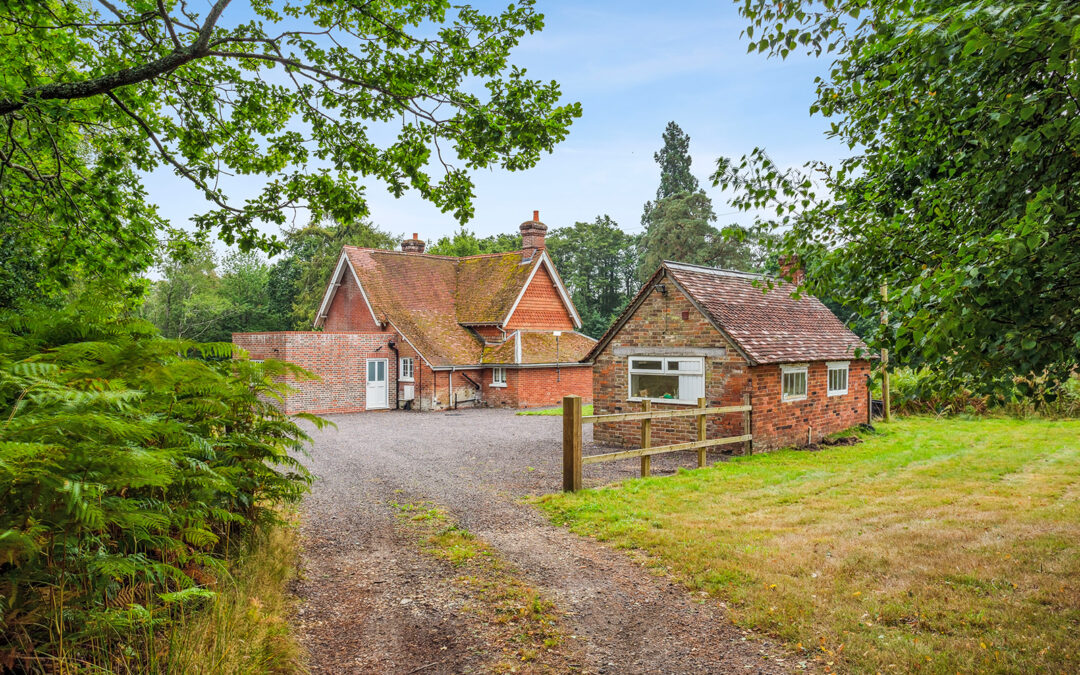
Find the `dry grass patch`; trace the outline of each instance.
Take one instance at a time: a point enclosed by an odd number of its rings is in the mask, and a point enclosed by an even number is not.
[[[282,675],[308,672],[303,661],[304,653],[291,632],[288,620],[294,609],[296,600],[288,591],[288,583],[294,578],[299,554],[298,531],[294,523],[286,526],[266,526],[253,532],[246,552],[232,567],[232,576],[216,583],[216,592],[206,606],[188,614],[170,628],[168,634],[159,638],[162,643],[160,662],[148,664],[146,671],[180,675],[203,673],[219,675]]]
[[[670,477],[632,480],[609,488],[541,498],[539,505],[555,522],[621,547],[641,549],[654,556],[657,564],[696,590],[704,590],[728,603],[738,624],[780,636],[805,655],[807,666],[853,672],[1080,672],[1080,422],[1001,419],[953,420],[910,418],[892,424],[860,445],[813,452],[786,451],[743,458]]]

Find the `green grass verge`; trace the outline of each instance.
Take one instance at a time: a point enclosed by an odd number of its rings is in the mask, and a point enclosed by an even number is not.
[[[561,407],[556,408],[550,408],[534,410],[527,410],[519,411],[516,415],[533,416],[562,416],[563,411]],[[582,406],[582,415],[593,415],[593,404],[586,404]]]
[[[785,451],[742,458],[674,476],[632,480],[609,488],[546,496],[536,501],[554,522],[618,546],[643,550],[653,555],[656,564],[692,588],[727,601],[737,624],[779,636],[817,668],[837,668],[850,672],[1080,672],[1076,635],[1080,630],[1080,421],[908,418],[889,425],[859,445],[815,452]]]

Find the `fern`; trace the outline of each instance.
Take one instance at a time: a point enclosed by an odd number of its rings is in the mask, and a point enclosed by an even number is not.
[[[255,523],[276,520],[276,505],[300,499],[312,478],[299,461],[309,437],[273,404],[287,391],[282,376],[309,377],[303,370],[279,362],[252,363],[230,344],[201,344],[160,338],[149,324],[125,316],[107,294],[89,295],[63,310],[0,318],[0,654],[10,654],[27,672],[42,668],[56,657],[110,671],[120,662],[110,658],[108,644],[123,645],[123,650],[154,650],[154,639],[137,640],[164,626],[187,605],[209,594],[201,580],[224,574],[227,549]],[[124,657],[126,665],[150,661],[152,653]]]

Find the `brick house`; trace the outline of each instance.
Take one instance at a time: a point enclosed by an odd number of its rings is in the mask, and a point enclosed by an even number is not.
[[[401,252],[345,246],[327,286],[312,332],[234,333],[233,342],[248,351],[252,359],[276,358],[297,364],[321,377],[318,381],[289,382],[297,390],[285,403],[286,412],[335,413],[407,407],[420,410],[447,409],[463,404],[520,408],[557,404],[565,394],[576,394],[592,399],[592,368],[581,360],[596,341],[576,331],[582,322],[545,248],[546,227],[534,212],[534,220],[522,223],[523,250],[462,258],[424,254],[425,243],[416,236],[401,243]]]
[[[658,410],[697,404],[697,397],[707,397],[711,406],[742,405],[744,394],[750,393],[755,451],[816,442],[826,435],[867,420],[867,374],[866,346],[817,299],[805,294],[794,298],[794,285],[764,276],[665,261],[585,358],[593,364],[595,414],[638,411],[642,400],[650,399]],[[655,420],[652,425],[653,444],[660,445],[695,440],[694,417]],[[639,422],[595,424],[593,439],[602,444],[637,447],[640,432]],[[709,417],[708,438],[742,435],[743,422],[740,414]]]

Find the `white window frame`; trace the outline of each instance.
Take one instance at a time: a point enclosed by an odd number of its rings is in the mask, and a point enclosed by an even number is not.
[[[809,387],[808,368],[808,364],[794,364],[790,365],[781,365],[781,401],[788,402],[804,400],[808,397]],[[800,394],[790,394],[785,391],[785,384],[786,376],[790,374],[802,374],[804,383],[803,392]]]
[[[399,381],[404,382],[414,382],[414,371],[415,363],[413,357],[401,357],[399,361]]]
[[[507,387],[507,375],[505,367],[492,367],[492,380],[490,386],[493,387]]]
[[[829,397],[846,395],[849,391],[850,381],[849,362],[845,361],[841,362],[827,362],[827,394]],[[832,372],[844,372],[844,389],[832,389]]]
[[[642,397],[633,395],[632,384],[634,375],[660,375],[677,376],[686,374],[699,376],[701,381],[700,385],[701,395],[705,396],[705,358],[696,356],[663,356],[635,355],[627,358],[627,401],[641,401],[648,400],[659,403],[685,405],[697,405],[697,396],[691,399],[652,397]],[[687,371],[669,370],[668,361],[696,361],[699,365],[699,373],[685,373]],[[663,367],[659,370],[635,368],[635,361],[660,361]]]

